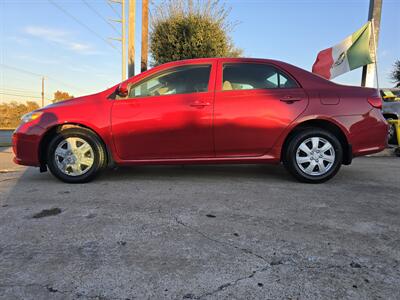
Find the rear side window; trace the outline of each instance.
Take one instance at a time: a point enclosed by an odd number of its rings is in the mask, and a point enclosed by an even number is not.
[[[194,65],[192,66],[186,66],[174,68],[157,74],[148,79],[147,79],[130,88],[129,94],[129,98],[178,94],[182,94],[202,92],[207,92],[210,74],[211,65]]]
[[[223,90],[238,90],[261,89],[293,88],[297,88],[298,86],[296,82],[290,77],[273,66],[265,64],[247,63],[235,63],[231,64],[224,64],[223,69]]]

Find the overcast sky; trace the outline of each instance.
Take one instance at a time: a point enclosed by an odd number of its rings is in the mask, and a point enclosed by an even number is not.
[[[76,96],[87,94],[102,90],[119,82],[121,78],[121,63],[120,44],[112,41],[113,47],[109,44],[108,37],[115,37],[119,34],[105,21],[109,18],[119,18],[116,13],[105,0],[54,0],[50,1],[20,0],[0,0],[0,102],[15,100],[40,100],[41,74],[46,77],[46,103],[57,89],[69,92]],[[236,46],[243,49],[246,57],[270,58],[282,60],[310,70],[318,52],[337,43],[361,27],[367,20],[369,0],[290,0],[258,1],[233,0],[225,2],[232,8],[229,19],[238,23],[231,35]],[[400,59],[400,0],[383,0],[381,31],[378,53],[379,80],[381,87],[389,87],[393,85],[390,81],[389,74],[396,59]],[[361,78],[361,68],[335,78],[336,82],[348,84],[359,85]],[[137,60],[140,50],[140,33],[137,29],[136,38]],[[136,16],[141,16],[141,1],[137,1]],[[113,4],[116,11],[120,10],[119,4]]]

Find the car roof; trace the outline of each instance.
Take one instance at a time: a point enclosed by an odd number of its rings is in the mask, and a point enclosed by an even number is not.
[[[216,58],[200,58],[180,60],[169,62],[155,66],[152,68],[135,76],[136,80],[140,80],[145,77],[155,73],[161,70],[166,69],[171,67],[194,64],[203,64],[211,63],[219,61],[238,62],[252,62],[269,63],[279,67],[293,76],[299,83],[303,88],[309,88],[338,87],[339,85],[328,80],[320,76],[298,67],[288,63],[281,61],[272,59],[258,58],[250,58],[242,57],[238,58],[222,57]],[[128,77],[127,81],[131,81],[133,79]]]
[[[193,63],[210,62],[214,61],[223,60],[242,61],[247,62],[251,61],[258,62],[271,62],[280,63],[281,61],[271,59],[259,58],[239,57],[214,57],[210,58],[197,58],[180,60],[169,62],[164,64],[183,63]]]

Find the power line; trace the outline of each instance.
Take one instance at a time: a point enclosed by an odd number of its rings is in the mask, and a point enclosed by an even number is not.
[[[121,47],[122,53],[121,51],[122,57],[122,81],[126,80],[126,28],[125,7],[125,0],[107,0],[109,1],[121,5],[121,9],[122,13],[121,18],[116,20],[114,19],[110,19],[111,22],[116,22],[121,24],[122,33],[121,33],[120,37],[116,38],[111,37],[110,40],[115,40],[121,42]]]
[[[10,88],[0,87],[0,91],[3,92],[9,93],[10,92],[18,92],[20,94],[30,94],[27,96],[35,94],[39,95],[42,93],[39,91],[30,90],[18,89]],[[49,96],[52,94],[46,93],[45,94],[45,95]]]
[[[17,67],[12,66],[1,63],[0,62],[0,66],[2,66],[6,68],[15,70],[20,72],[29,74],[35,76],[42,77],[43,75],[44,74],[40,74],[25,70],[21,69]]]
[[[84,23],[80,21],[80,20],[70,13],[57,3],[52,0],[47,0],[56,7],[66,15],[85,28],[97,37],[102,40],[110,46],[115,50],[119,52],[121,51],[117,48],[109,41],[103,37],[91,28]]]
[[[81,89],[71,85],[60,80],[56,79],[53,77],[51,77],[47,76],[47,78],[51,79],[53,81],[58,82],[63,85],[67,87],[69,87],[77,90],[81,92],[83,92],[83,90]],[[85,91],[84,93],[86,93]]]
[[[27,90],[23,89],[11,88],[7,88],[1,87],[0,90],[14,91],[19,92],[35,93],[40,93],[39,91]]]
[[[0,63],[0,66],[17,71],[23,73],[29,74],[34,76],[43,77],[43,76],[53,81],[58,82],[65,86],[65,87],[69,87],[77,90],[83,92],[83,90],[72,85],[64,82],[51,76],[36,73],[26,70],[16,67]]]
[[[1,95],[5,95],[14,96],[23,97],[36,98],[40,99],[42,97],[40,96],[26,95],[22,95],[10,93],[6,93],[0,92]]]
[[[114,26],[113,24],[112,24],[104,17],[91,5],[85,0],[80,0],[91,10],[100,18],[110,26],[117,34],[121,34]]]
[[[106,2],[114,12],[119,18],[122,18],[121,15],[110,2],[110,0],[106,0]]]

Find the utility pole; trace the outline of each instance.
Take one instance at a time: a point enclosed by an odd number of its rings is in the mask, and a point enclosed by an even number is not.
[[[123,81],[126,80],[126,27],[125,8],[125,0],[121,0],[122,10],[122,36],[121,40],[122,46],[122,79]]]
[[[126,28],[125,7],[125,0],[108,0],[111,2],[120,4],[121,6],[122,13],[121,14],[121,19],[111,19],[108,21],[112,22],[116,22],[121,23],[122,30],[121,37],[117,38],[110,38],[110,39],[119,41],[121,42],[122,50],[122,81],[126,80]]]
[[[141,72],[145,71],[147,70],[148,56],[148,0],[143,0],[142,3],[142,34],[141,55]]]
[[[135,12],[136,0],[129,0],[129,6],[128,27],[128,77],[131,77],[135,75]]]
[[[372,38],[376,39],[372,42],[372,47],[375,48],[373,52],[375,56],[375,62],[367,65],[363,67],[362,74],[362,78],[361,85],[365,87],[374,87],[375,77],[377,73],[377,49],[379,37],[380,25],[381,18],[382,2],[384,0],[370,0],[369,13],[368,20],[373,22],[372,27],[373,32],[372,33]]]
[[[42,78],[42,82],[41,97],[41,102],[42,100],[41,105],[43,108],[44,106],[44,82],[45,78],[43,76]]]

